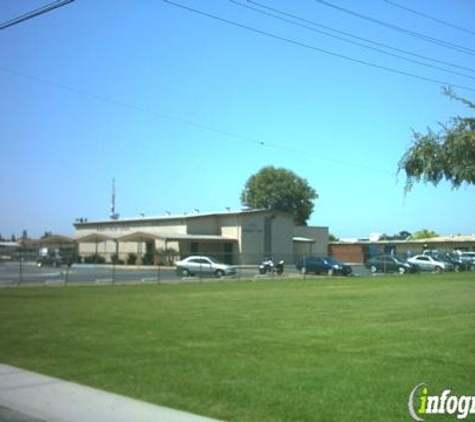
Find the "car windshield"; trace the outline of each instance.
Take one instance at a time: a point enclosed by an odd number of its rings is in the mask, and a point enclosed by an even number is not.
[[[219,261],[216,259],[212,257],[208,257],[208,258],[211,262],[215,264],[219,264]]]

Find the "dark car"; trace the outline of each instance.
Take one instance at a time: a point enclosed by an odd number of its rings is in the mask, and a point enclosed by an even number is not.
[[[447,253],[445,257],[445,261],[449,262],[454,265],[454,271],[473,271],[474,267],[474,265],[471,257],[458,253],[453,252],[455,253]]]
[[[417,266],[401,260],[393,256],[389,255],[380,255],[375,257],[371,258],[365,263],[365,267],[369,269],[372,273],[381,272],[397,272],[401,274],[417,272],[418,268]]]
[[[57,254],[45,254],[47,255],[42,255],[38,257],[37,261],[37,265],[38,267],[49,266],[54,267],[58,267],[62,265],[65,265],[69,267],[71,266],[73,262],[72,258]]]
[[[346,276],[351,274],[352,270],[351,266],[341,263],[330,257],[306,257],[296,263],[296,269],[304,274],[309,273],[321,274],[334,275],[344,275]]]

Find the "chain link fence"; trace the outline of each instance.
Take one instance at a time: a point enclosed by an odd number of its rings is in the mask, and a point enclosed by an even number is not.
[[[323,267],[317,270],[310,265],[310,258],[303,256],[299,258],[278,256],[268,257],[245,254],[215,254],[204,256],[181,256],[173,251],[161,251],[161,253],[139,255],[130,253],[122,256],[115,254],[95,254],[84,256],[57,253],[42,256],[33,251],[19,250],[0,262],[0,287],[10,286],[53,285],[74,285],[89,284],[104,285],[148,283],[153,284],[175,284],[193,282],[211,282],[233,280],[270,280],[313,277],[318,274],[323,275],[348,275],[331,268]]]

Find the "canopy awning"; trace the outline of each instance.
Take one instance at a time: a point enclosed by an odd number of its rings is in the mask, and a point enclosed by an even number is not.
[[[123,242],[139,242],[154,241],[157,239],[161,239],[161,237],[155,234],[145,232],[137,231],[117,238],[118,241]]]
[[[70,237],[61,235],[54,235],[46,237],[30,242],[35,246],[53,246],[70,245],[75,244],[76,240]]]
[[[302,237],[293,237],[293,242],[297,243],[301,243],[312,244],[316,243],[316,240],[314,239]]]
[[[104,241],[113,240],[117,240],[109,236],[99,233],[93,233],[88,235],[87,235],[77,238],[76,237],[76,242],[81,243],[99,243]]]

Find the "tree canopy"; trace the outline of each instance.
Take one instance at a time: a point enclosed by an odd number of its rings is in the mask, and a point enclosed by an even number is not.
[[[475,117],[462,117],[458,116],[453,118],[446,124],[440,124],[440,128],[437,132],[428,127],[426,135],[413,131],[413,144],[405,153],[399,162],[398,169],[406,173],[406,191],[410,190],[413,185],[421,181],[436,185],[444,179],[450,182],[454,188],[458,188],[463,184],[475,184]],[[445,89],[444,94],[455,100],[460,101],[471,110],[475,110],[475,103],[458,96],[451,89]]]
[[[276,168],[272,166],[268,166],[263,168],[258,172],[250,177],[247,181],[241,195],[241,201],[243,205],[255,208],[264,208],[291,213],[294,217],[295,223],[299,225],[306,225],[307,221],[312,213],[314,208],[314,202],[318,197],[316,191],[310,186],[306,180],[298,176],[293,172],[284,168]]]
[[[411,235],[411,240],[417,240],[424,239],[428,238],[439,237],[439,234],[436,232],[432,230],[424,229],[420,229],[422,230],[417,231]]]

